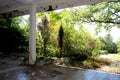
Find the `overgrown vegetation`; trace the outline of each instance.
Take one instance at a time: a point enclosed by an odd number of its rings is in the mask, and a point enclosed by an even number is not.
[[[28,39],[26,32],[25,33],[25,28],[21,28],[19,25],[20,22],[22,18],[20,17],[16,17],[18,18],[15,18],[11,19],[13,18],[7,19],[0,19],[0,24],[1,22],[0,29],[0,37],[1,35],[0,44],[0,51],[5,53],[8,54],[12,52],[17,52],[20,53],[18,52],[24,53],[22,52],[26,53],[28,50],[27,46],[28,48],[28,41],[27,37]]]
[[[94,23],[97,25],[96,32],[99,33],[102,27],[106,29],[107,30],[109,30],[114,26],[120,27],[119,21],[120,17],[119,11],[120,7],[120,2],[116,1],[110,2],[105,2],[97,4],[90,5],[82,7],[73,8],[69,9],[65,9],[60,11],[54,11],[38,13],[37,16],[37,21],[41,21],[41,25],[39,25],[43,27],[43,31],[41,28],[37,33],[36,38],[36,42],[37,58],[46,57],[69,57],[73,62],[77,61],[88,67],[91,65],[98,66],[97,62],[101,63],[103,62],[98,59],[89,58],[94,56],[94,57],[103,53],[115,53],[120,52],[119,47],[120,49],[120,42],[119,40],[117,44],[113,42],[111,35],[109,34],[104,37],[102,37],[98,38],[92,35],[91,34],[83,25],[83,24],[88,23]],[[29,26],[29,21],[24,19],[22,18],[24,17],[16,17],[18,18],[11,19],[5,18],[7,19],[0,19],[0,37],[1,35],[0,44],[0,51],[5,52],[23,52],[28,53],[28,36],[29,32],[28,30]],[[23,26],[23,22],[24,20],[25,24]],[[21,23],[22,21],[22,25],[20,25]],[[118,51],[117,49],[118,46]]]
[[[114,42],[113,41],[112,36],[109,34],[108,34],[103,38],[101,37],[99,38],[101,42],[101,51],[102,49],[103,53],[107,53],[105,54],[112,53],[117,53],[117,44]],[[101,52],[101,53],[102,53],[102,52]]]
[[[103,58],[91,57],[82,62],[82,67],[80,64],[80,67],[87,69],[91,69],[100,68],[101,66],[108,65],[111,63],[110,61],[102,59]]]

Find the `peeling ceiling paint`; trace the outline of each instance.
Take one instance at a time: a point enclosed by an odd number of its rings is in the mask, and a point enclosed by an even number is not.
[[[29,14],[29,5],[33,4],[32,3],[36,4],[37,8],[37,12],[49,11],[54,10],[65,8],[77,6],[91,4],[97,3],[105,1],[112,1],[110,0],[23,0],[25,1],[21,0],[0,0],[0,17],[3,18],[6,16],[7,17],[12,17],[24,15]]]

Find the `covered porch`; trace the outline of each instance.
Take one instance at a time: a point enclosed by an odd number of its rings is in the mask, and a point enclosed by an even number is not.
[[[30,16],[29,25],[30,23],[29,32],[29,63],[30,65],[34,65],[36,61],[36,13],[39,12],[49,11],[66,8],[83,5],[87,5],[101,2],[108,1],[112,1],[110,0],[73,0],[75,1],[71,0],[10,0],[4,1],[6,0],[0,0],[0,18],[2,19],[6,18],[13,17],[21,16],[29,14]],[[119,80],[120,76],[120,75],[109,74],[105,72],[98,71],[92,70],[79,70],[71,68],[67,69],[68,68],[59,67],[59,68],[53,65],[48,65],[46,66],[42,66],[44,67],[38,66],[40,67],[35,67],[35,69],[28,67],[17,67],[10,69],[0,71],[0,79],[5,80],[31,80],[29,79],[36,80],[102,80],[106,79],[111,80],[116,79],[114,80]],[[48,74],[47,75],[47,77],[51,77],[53,78],[49,78],[41,79],[41,75],[42,77],[46,77],[46,75],[42,75],[44,74]],[[46,73],[48,72],[46,71],[48,68],[50,73]],[[11,61],[10,61],[12,65],[15,62]],[[61,73],[66,73],[61,76],[57,76],[59,75],[63,74]],[[53,76],[48,76],[51,74]],[[40,75],[37,74],[40,73]],[[35,76],[35,77],[32,76],[36,75]],[[96,78],[95,76],[96,74]],[[53,73],[55,74],[52,74]],[[91,74],[92,73],[94,74]],[[58,77],[55,77],[56,76]]]
[[[105,1],[112,1],[110,0],[83,0],[85,1],[81,0],[73,0],[75,1],[71,0],[10,0],[4,1],[6,0],[0,0],[0,18],[6,18],[20,16],[28,14],[30,15],[30,20],[29,35],[29,64],[31,65],[35,64],[36,58],[36,35],[35,37],[36,33],[36,14],[37,12],[50,11],[60,9],[71,7],[83,5],[85,5],[97,3]]]

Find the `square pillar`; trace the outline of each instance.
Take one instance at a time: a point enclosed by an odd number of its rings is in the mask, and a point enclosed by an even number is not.
[[[29,35],[29,63],[30,65],[34,65],[36,61],[36,4],[35,3],[31,3],[30,6],[30,10],[29,8],[30,14],[30,22]]]

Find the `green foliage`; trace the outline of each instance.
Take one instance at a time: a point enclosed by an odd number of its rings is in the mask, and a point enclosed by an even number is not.
[[[110,6],[110,3],[99,3],[101,4],[95,4],[90,6],[75,8],[71,10],[69,9],[64,9],[63,11],[59,12],[54,11],[50,12],[46,12],[40,13],[37,14],[37,20],[41,20],[42,21],[42,25],[47,27],[44,31],[44,36],[41,37],[39,34],[40,33],[37,33],[36,38],[37,52],[38,56],[43,56],[43,52],[44,53],[48,56],[57,56],[59,51],[58,40],[59,31],[60,25],[62,25],[64,30],[63,47],[62,52],[64,56],[73,56],[78,57],[78,59],[83,56],[91,56],[98,55],[99,51],[100,47],[101,49],[101,44],[100,40],[93,37],[89,32],[89,31],[82,26],[82,22],[95,22],[92,20],[95,20],[95,21],[100,27],[103,26],[101,23],[100,25],[100,21],[98,22],[97,20],[101,20],[103,21],[104,19],[107,20],[112,18],[109,18],[110,15],[108,11],[106,12],[106,5],[109,4]],[[20,33],[25,37],[25,39],[21,39],[27,41],[24,43],[27,43],[28,42],[28,21],[26,21],[27,25],[25,25],[26,27],[21,27]],[[14,28],[17,26],[24,26],[18,24],[22,22],[22,17],[18,18],[16,18],[12,20],[13,22],[8,25],[15,27]],[[48,25],[45,21],[44,16],[46,16],[49,22]],[[107,24],[104,26],[108,26],[108,24]],[[7,20],[7,21],[9,20],[10,23],[10,19]],[[4,23],[5,23],[4,19],[3,22]],[[103,12],[104,12],[106,13],[102,13]],[[99,8],[98,6],[99,5]]]
[[[117,52],[120,53],[120,37],[117,42]]]
[[[99,54],[108,54],[108,51],[106,50],[99,50]]]
[[[97,29],[101,29],[101,27],[103,27],[107,30],[110,30],[113,26],[117,26],[119,29],[120,25],[119,23],[120,15],[119,13],[120,9],[120,1],[112,1],[108,2],[103,2],[96,4],[94,4],[82,7],[74,8],[70,10],[71,13],[69,14],[73,15],[72,19],[76,21],[74,22],[88,23],[92,23],[90,22],[95,23],[97,24]]]
[[[85,68],[89,69],[90,68],[99,68],[104,65],[109,65],[111,62],[107,60],[101,59],[103,58],[93,57],[89,57],[88,59],[82,62],[84,67]]]
[[[28,47],[27,49],[28,45],[28,42],[26,34],[25,36],[26,32],[24,32],[24,29],[20,28],[19,24],[21,19],[21,17],[15,17],[17,18],[13,18],[9,19],[10,22],[5,22],[8,21],[6,18],[6,20],[4,19],[2,20],[1,18],[1,23],[2,23],[0,27],[0,37],[1,35],[0,44],[1,44],[0,47],[0,51],[7,53],[12,52],[24,52],[28,51]]]
[[[48,22],[44,31],[44,34],[42,35],[41,36],[38,32],[37,35],[37,55],[38,53],[37,57],[38,56],[42,55],[48,57],[53,57],[57,55],[58,53],[57,38],[57,34],[58,34],[56,30],[57,28],[51,25],[52,22],[50,20],[48,25]],[[43,23],[44,21],[44,17],[42,16],[46,16],[47,13],[42,14],[44,13],[42,13],[40,13],[36,15],[39,15],[38,17],[40,18],[38,19],[43,19]],[[47,17],[47,20],[49,20],[49,17]],[[51,12],[48,12],[48,16],[50,13]],[[44,24],[43,26],[45,26]]]
[[[108,65],[112,62],[111,61],[103,59],[104,58],[94,57],[88,57],[86,60],[82,61],[72,61],[71,60],[70,65],[73,66],[77,67],[75,66],[80,67],[86,69],[92,69],[99,68],[103,66]]]
[[[85,55],[83,54],[91,56],[94,55],[96,55],[97,54],[99,49],[100,49],[100,42],[96,39],[93,38],[90,34],[84,27],[80,26],[78,28],[80,29],[76,30],[73,28],[75,27],[70,26],[72,27],[66,27],[64,39],[64,53],[69,55],[70,54],[79,54],[83,55],[81,54]]]
[[[76,59],[74,58],[78,57],[77,60],[80,60],[85,57],[90,56],[97,55],[99,52],[100,46],[101,48],[100,44],[100,40],[92,37],[88,30],[84,28],[81,24],[82,23],[76,23],[73,18],[72,20],[73,15],[70,15],[70,14],[69,10],[63,10],[63,11],[58,13],[54,11],[53,12],[43,13],[45,14],[41,13],[40,13],[36,15],[43,14],[39,16],[39,19],[42,19],[42,16],[47,15],[47,17],[49,21],[49,31],[50,35],[49,33],[50,40],[49,38],[49,43],[45,44],[47,45],[46,51],[47,49],[47,54],[50,56],[57,56],[58,54],[59,47],[58,44],[58,35],[60,26],[62,23],[62,25],[64,32],[63,44],[63,48],[62,52],[63,56],[71,57],[72,59]],[[40,37],[39,40],[39,44],[37,46],[39,50],[36,50],[41,52],[39,52],[41,55],[43,48],[43,43]]]
[[[104,38],[100,38],[100,39],[102,43],[101,42],[102,45],[101,50],[107,50],[108,53],[117,53],[117,47],[116,43],[114,43],[110,34],[106,35]]]
[[[45,12],[37,14],[37,19],[43,20],[42,19],[45,15],[49,21],[49,25],[45,33],[46,33],[43,38],[39,36],[39,34],[38,32],[36,36],[37,44],[36,42],[37,47],[37,51],[38,55],[42,55],[44,52],[44,47],[46,47],[46,51],[45,53],[49,56],[54,56],[58,55],[59,50],[58,43],[58,36],[60,25],[62,25],[64,30],[63,46],[63,50],[62,51],[64,55],[64,56],[68,56],[72,55],[72,56],[83,55],[81,56],[85,55],[89,56],[98,55],[100,47],[102,50],[106,50],[111,53],[116,52],[116,44],[112,42],[112,38],[108,35],[104,40],[103,38],[97,39],[92,36],[91,35],[88,30],[83,27],[82,24],[87,22],[88,23],[93,22],[97,24],[98,25],[97,29],[99,29],[102,27],[103,27],[108,30],[110,30],[111,27],[114,26],[120,27],[119,21],[120,19],[119,10],[120,12],[120,2],[118,1],[111,1],[109,2],[104,2],[97,4],[90,5],[82,7],[75,8],[69,9],[64,9],[63,11],[59,12],[54,11],[50,12]],[[23,21],[23,18],[22,17],[18,17],[13,19],[12,18],[0,19],[0,31],[2,38],[1,44],[5,44],[3,45],[1,45],[1,50],[8,51],[5,49],[9,48],[8,52],[9,51],[12,51],[20,49],[25,49],[22,51],[28,51],[28,32],[29,24],[28,26],[29,21],[28,20],[24,20],[27,24],[23,25],[18,25]],[[120,51],[119,48],[119,40],[117,44],[118,46],[118,52]],[[4,35],[4,36],[2,35],[3,33]],[[77,28],[76,26],[77,24]],[[11,46],[12,44],[12,48]],[[102,49],[101,47],[102,45]]]

